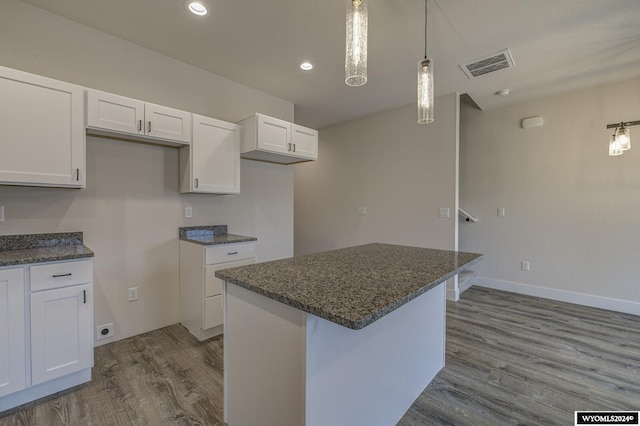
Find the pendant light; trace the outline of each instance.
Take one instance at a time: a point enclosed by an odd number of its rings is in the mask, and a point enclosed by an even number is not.
[[[417,93],[418,123],[423,124],[434,122],[434,88],[433,65],[433,60],[427,57],[427,0],[425,0],[425,20],[424,43],[424,58],[418,61]]]
[[[346,0],[347,4],[346,17],[346,42],[345,65],[345,83],[350,86],[359,86],[364,85],[367,81],[367,34],[368,18],[366,0]]]

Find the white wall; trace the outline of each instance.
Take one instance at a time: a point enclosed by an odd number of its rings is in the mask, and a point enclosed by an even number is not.
[[[303,254],[373,242],[381,242],[446,249],[456,248],[457,171],[458,99],[457,93],[436,98],[435,122],[427,125],[417,125],[415,104],[372,115],[332,127],[321,129],[319,135],[319,161],[295,165],[295,254]],[[438,217],[440,207],[450,209],[451,217],[447,219]],[[366,207],[368,215],[359,217],[356,213],[358,206]]]
[[[0,234],[83,231],[87,245],[95,252],[95,287],[94,308],[96,325],[115,321],[115,340],[178,322],[178,226],[227,224],[231,233],[257,236],[259,261],[292,256],[293,252],[293,168],[242,160],[241,194],[236,196],[182,195],[178,193],[178,153],[177,149],[92,137],[87,137],[87,188],[83,190],[53,189],[0,186],[0,205],[5,206],[6,222],[0,224]],[[293,104],[228,80],[54,15],[16,0],[3,0],[0,4],[0,64],[29,72],[234,122],[257,111],[293,122]],[[127,287],[139,286],[139,301],[127,303]],[[182,212],[185,205],[193,205],[193,219],[182,219]]]
[[[640,128],[632,128],[632,149],[620,157],[608,157],[608,139],[612,131],[605,128],[606,124],[640,119],[640,78],[626,82],[574,92],[484,112],[465,105],[461,107],[460,202],[463,208],[480,219],[474,224],[462,223],[460,229],[460,250],[485,253],[485,259],[474,267],[480,276],[475,283],[536,295],[640,314],[640,242],[637,223],[640,210],[640,144],[633,145],[634,134],[639,135]],[[537,115],[544,117],[544,127],[524,129],[519,127],[521,118]],[[521,260],[529,260],[530,272],[520,271]],[[506,217],[497,217],[497,207],[506,207]]]

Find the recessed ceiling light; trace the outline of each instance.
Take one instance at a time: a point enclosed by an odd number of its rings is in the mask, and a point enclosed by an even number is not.
[[[199,1],[188,0],[185,4],[187,10],[196,15],[201,16],[207,15],[208,11],[208,10],[205,4]]]
[[[305,70],[303,71],[308,71],[312,69],[313,69],[313,64],[309,62],[304,62],[299,65],[300,69]]]

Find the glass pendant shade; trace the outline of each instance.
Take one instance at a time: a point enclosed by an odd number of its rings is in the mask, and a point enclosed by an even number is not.
[[[629,150],[631,148],[630,141],[630,133],[629,129],[624,127],[621,127],[616,130],[615,135],[616,140],[619,145],[621,150],[626,151],[624,150]]]
[[[616,137],[616,136],[615,132],[610,138],[609,147],[609,156],[615,156],[622,155],[623,151]]]
[[[368,18],[366,0],[347,0],[346,23],[346,43],[345,66],[345,81],[348,86],[359,86],[364,85],[367,81],[367,34]]]
[[[434,122],[434,90],[433,67],[433,61],[429,58],[425,58],[418,61],[417,95],[418,117],[418,124],[424,124]]]

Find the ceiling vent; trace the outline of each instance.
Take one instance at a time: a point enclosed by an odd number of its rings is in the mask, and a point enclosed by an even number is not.
[[[471,63],[460,65],[460,66],[467,76],[471,79],[503,69],[515,67],[515,65],[509,49],[505,49],[500,51],[476,60]]]

